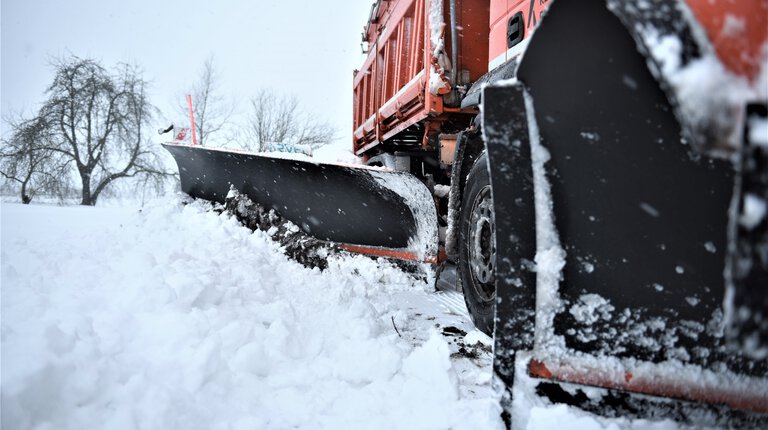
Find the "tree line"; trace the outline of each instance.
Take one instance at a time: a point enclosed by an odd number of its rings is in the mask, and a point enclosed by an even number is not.
[[[54,79],[46,89],[44,101],[33,117],[16,116],[4,118],[10,132],[2,138],[0,153],[0,174],[4,179],[4,188],[13,190],[25,204],[40,196],[49,196],[61,199],[76,194],[81,205],[95,205],[100,197],[118,182],[133,178],[134,192],[137,187],[159,190],[177,174],[163,159],[157,135],[151,125],[158,119],[158,111],[149,101],[147,91],[149,86],[138,67],[124,64],[108,69],[97,60],[72,56],[54,61]],[[204,63],[200,74],[191,90],[198,143],[204,145],[232,146],[254,151],[264,151],[269,143],[289,143],[317,147],[334,140],[335,130],[330,124],[317,120],[302,110],[295,96],[280,95],[268,90],[261,90],[251,99],[244,127],[233,124],[232,117],[236,109],[235,102],[224,97],[219,88],[220,81],[211,56]],[[188,107],[179,106],[179,114],[188,114]]]

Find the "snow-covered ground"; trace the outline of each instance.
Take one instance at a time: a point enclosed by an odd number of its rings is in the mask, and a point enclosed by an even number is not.
[[[432,287],[386,262],[361,257],[332,257],[327,271],[309,270],[286,258],[264,233],[247,230],[226,214],[220,216],[204,203],[183,204],[183,197],[175,196],[137,209],[2,205],[2,429],[320,429],[502,429],[497,394],[492,390],[490,340],[472,328],[458,292],[434,292]],[[526,396],[521,419],[529,429],[556,428],[675,428],[673,423],[599,418],[565,406],[550,405],[535,396]]]

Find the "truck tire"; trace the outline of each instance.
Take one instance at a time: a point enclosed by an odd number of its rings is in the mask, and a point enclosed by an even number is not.
[[[484,151],[473,165],[468,175],[462,198],[461,210],[459,218],[459,244],[458,279],[461,285],[468,310],[476,327],[485,333],[492,336],[494,324],[496,294],[495,289],[495,259],[496,255],[495,234],[495,225],[489,176],[487,155]]]

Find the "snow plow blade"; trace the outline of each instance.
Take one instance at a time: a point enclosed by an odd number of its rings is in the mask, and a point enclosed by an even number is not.
[[[710,149],[724,146],[702,123],[688,122],[679,97],[634,31],[655,31],[681,38],[684,56],[701,56],[680,9],[670,7],[665,13],[645,16],[621,2],[590,1],[555,1],[538,27],[517,70],[518,83],[483,89],[483,126],[496,218],[497,271],[496,276],[495,369],[511,393],[516,371],[541,379],[589,385],[625,392],[672,398],[733,412],[749,426],[768,423],[768,325],[764,283],[768,269],[764,252],[768,243],[763,230],[736,229],[747,183],[755,195],[766,195],[764,155],[744,142],[744,165],[761,165],[759,173],[742,172],[730,161],[741,156],[719,157]],[[746,263],[735,251],[744,248],[750,273],[739,278],[733,269]],[[519,365],[520,351],[526,351],[526,365]],[[733,322],[744,311],[749,321]],[[743,123],[735,116],[731,124]]]
[[[364,167],[316,163],[299,160],[276,158],[244,152],[175,144],[162,144],[175,159],[179,169],[182,191],[195,198],[223,203],[231,187],[268,209],[272,209],[301,228],[306,233],[321,240],[333,242],[350,251],[399,259],[429,262],[436,261],[437,251],[436,213],[431,195],[426,186],[410,174]]]

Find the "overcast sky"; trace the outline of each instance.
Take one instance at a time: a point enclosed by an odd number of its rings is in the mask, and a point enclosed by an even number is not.
[[[222,83],[223,92],[238,98],[240,111],[246,110],[248,97],[261,88],[269,88],[281,93],[296,93],[305,108],[337,126],[343,144],[351,146],[352,71],[361,65],[360,37],[373,0],[183,0],[2,0],[0,13],[1,23],[0,95],[3,113],[21,111],[33,115],[44,96],[44,90],[52,79],[51,59],[69,54],[98,59],[107,67],[122,62],[135,63],[144,69],[144,78],[152,82],[152,100],[169,118],[173,118],[174,96],[184,93],[198,75],[205,59],[211,54]]]

